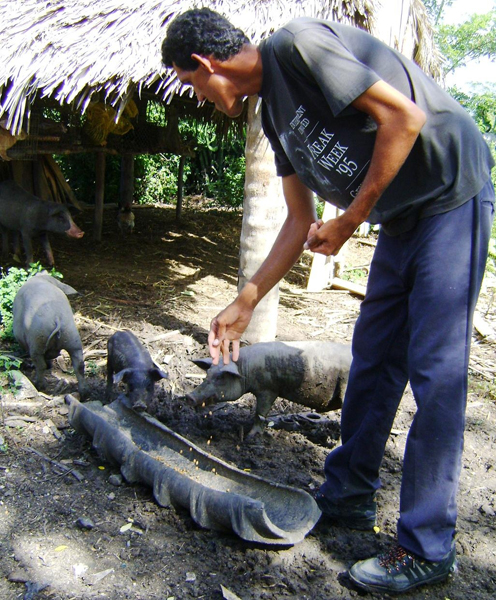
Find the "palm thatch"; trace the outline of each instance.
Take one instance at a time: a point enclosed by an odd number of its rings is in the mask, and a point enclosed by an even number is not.
[[[33,104],[45,101],[67,106],[83,115],[95,97],[116,109],[115,121],[119,120],[131,98],[138,98],[146,92],[167,103],[178,97],[186,99],[191,96],[191,89],[182,87],[172,71],[165,69],[161,63],[160,48],[169,22],[178,14],[195,5],[206,5],[222,13],[236,25],[243,29],[253,42],[257,43],[293,17],[302,15],[322,17],[355,25],[375,32],[374,14],[381,2],[377,0],[215,0],[199,2],[180,0],[3,0],[0,6],[0,21],[3,25],[0,34],[0,125],[16,136],[23,130],[28,131]],[[393,0],[406,4],[413,21],[418,50],[416,58],[426,71],[436,73],[437,59],[433,49],[432,35],[421,0]]]

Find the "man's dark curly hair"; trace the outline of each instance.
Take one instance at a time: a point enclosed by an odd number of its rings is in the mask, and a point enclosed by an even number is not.
[[[173,67],[172,63],[182,69],[192,71],[196,70],[199,66],[197,62],[190,57],[193,53],[205,56],[213,55],[217,60],[226,60],[239,53],[244,43],[249,43],[249,39],[241,30],[236,28],[223,16],[207,8],[189,10],[178,16],[168,26],[167,35],[162,44],[162,61],[168,67]]]

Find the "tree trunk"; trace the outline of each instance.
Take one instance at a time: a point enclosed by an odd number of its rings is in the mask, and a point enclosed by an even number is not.
[[[261,108],[257,109],[258,97],[252,97],[248,99],[249,107],[246,147],[246,166],[242,228],[240,244],[240,260],[238,286],[238,292],[259,268],[269,252],[283,223],[286,213],[286,207],[283,195],[281,182],[275,173],[274,156],[269,144],[262,131],[261,122]],[[278,284],[266,296],[255,309],[252,320],[242,338],[251,343],[274,340],[276,334],[279,293]]]

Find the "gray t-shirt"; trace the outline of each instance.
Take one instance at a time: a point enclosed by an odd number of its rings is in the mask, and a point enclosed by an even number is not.
[[[309,18],[298,18],[277,31],[260,45],[263,67],[262,102],[262,125],[275,153],[277,174],[283,177],[296,172],[301,180],[318,195],[342,209],[347,208],[358,192],[371,160],[376,133],[376,124],[369,116],[353,108],[351,103],[377,81],[384,80],[416,103],[427,114],[427,120],[408,158],[397,175],[371,212],[369,222],[382,224],[387,233],[394,234],[407,231],[421,218],[448,211],[462,204],[477,194],[489,178],[493,161],[486,143],[469,114],[413,62],[369,34],[355,27]]]

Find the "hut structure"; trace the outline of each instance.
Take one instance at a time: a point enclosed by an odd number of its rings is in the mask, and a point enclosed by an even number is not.
[[[208,6],[223,14],[257,43],[293,17],[305,15],[335,20],[366,29],[416,60],[424,70],[435,76],[440,73],[432,35],[422,0],[166,0],[3,0],[0,9],[0,125],[0,179],[12,178],[44,199],[78,203],[69,186],[64,180],[52,156],[57,153],[94,152],[96,157],[95,234],[97,241],[101,233],[105,155],[111,152],[122,156],[121,203],[128,203],[133,193],[133,156],[144,153],[174,153],[184,157],[193,152],[178,131],[178,119],[186,114],[201,118],[215,118],[215,111],[207,104],[199,107],[190,88],[181,85],[173,71],[165,69],[161,62],[160,49],[169,22],[178,14],[194,6]],[[280,185],[274,175],[271,152],[261,134],[255,101],[251,100],[243,117],[248,123],[247,164],[243,230],[241,244],[240,284],[252,275],[274,239],[283,215],[283,203],[274,203],[274,197],[280,196]],[[254,327],[266,334],[253,334],[251,341],[274,338],[275,332],[274,311],[264,306],[258,312],[267,312],[264,322]],[[159,124],[150,118],[149,105],[156,102],[163,108],[164,120]],[[266,301],[277,308],[277,293]]]

